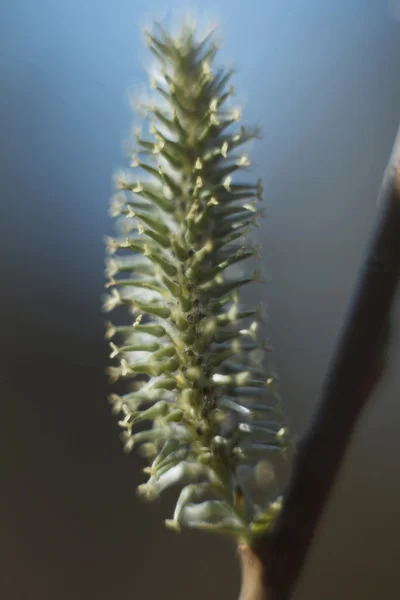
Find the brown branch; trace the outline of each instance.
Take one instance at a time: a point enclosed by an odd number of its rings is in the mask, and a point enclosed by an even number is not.
[[[260,560],[254,572],[263,574],[266,599],[271,600],[287,600],[291,595],[305,560],[321,515],[329,496],[344,455],[361,412],[383,372],[389,329],[389,317],[400,274],[400,132],[389,165],[385,174],[379,202],[381,213],[342,335],[329,369],[314,418],[299,447],[281,515],[271,535],[261,541],[254,550]],[[259,596],[241,596],[241,600],[252,600]]]

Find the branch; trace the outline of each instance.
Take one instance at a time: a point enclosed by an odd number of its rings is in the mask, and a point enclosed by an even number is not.
[[[254,550],[264,568],[264,583],[269,600],[286,600],[290,597],[304,563],[320,518],[327,501],[346,450],[360,414],[383,372],[389,331],[389,316],[400,275],[400,131],[385,175],[379,199],[380,215],[354,298],[351,305],[341,338],[330,366],[315,415],[308,431],[300,443],[281,514],[270,537],[262,540]]]

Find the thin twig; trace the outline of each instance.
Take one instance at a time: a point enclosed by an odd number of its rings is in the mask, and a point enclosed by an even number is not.
[[[366,404],[383,372],[389,332],[389,317],[400,274],[400,131],[385,175],[379,200],[380,216],[341,338],[330,366],[315,415],[308,431],[300,443],[291,478],[280,517],[270,537],[263,539],[255,550],[264,569],[264,583],[268,600],[287,600],[291,595],[304,563],[322,512],[325,506],[361,411]]]

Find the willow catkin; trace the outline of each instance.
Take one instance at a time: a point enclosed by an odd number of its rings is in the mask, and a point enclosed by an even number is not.
[[[273,375],[267,375],[259,359],[265,348],[258,338],[259,310],[243,308],[240,298],[240,288],[258,279],[257,273],[236,274],[237,266],[258,254],[249,234],[259,218],[263,183],[249,181],[245,176],[250,163],[241,148],[259,135],[257,129],[240,125],[240,111],[229,107],[233,90],[228,85],[232,72],[213,67],[217,49],[211,35],[197,42],[193,28],[184,27],[174,40],[157,25],[155,34],[147,33],[148,45],[158,61],[158,76],[153,86],[157,100],[144,108],[150,127],[146,137],[138,133],[130,170],[117,174],[116,183],[118,190],[111,203],[111,214],[121,223],[119,238],[108,239],[107,286],[112,290],[103,304],[107,311],[122,306],[131,314],[131,323],[121,327],[108,324],[107,335],[117,365],[109,368],[110,379],[133,379],[132,389],[124,395],[111,395],[114,410],[121,415],[122,438],[127,453],[138,445],[150,460],[147,482],[138,487],[141,495],[151,500],[165,489],[177,483],[181,488],[173,517],[167,524],[178,529],[182,525],[213,530],[247,540],[269,525],[278,507],[277,501],[257,509],[238,479],[238,467],[258,456],[282,452],[288,443],[280,414]]]

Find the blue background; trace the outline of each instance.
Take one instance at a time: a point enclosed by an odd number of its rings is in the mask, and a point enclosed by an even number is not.
[[[146,507],[135,498],[134,487],[141,479],[139,459],[122,455],[116,425],[105,400],[108,389],[103,373],[107,358],[99,300],[103,289],[103,236],[113,230],[107,211],[113,171],[127,162],[121,148],[132,122],[129,92],[146,87],[148,58],[140,28],[163,16],[166,23],[176,23],[184,13],[178,2],[110,0],[3,0],[0,10],[0,243],[2,338],[1,346],[2,448],[3,472],[0,551],[3,563],[0,596],[9,600],[133,597],[200,598],[234,597],[238,584],[234,553],[230,545],[198,534],[171,535],[162,524],[172,505],[168,498],[161,505]],[[287,411],[297,432],[302,433],[311,413],[355,282],[376,213],[376,198],[400,118],[400,3],[381,0],[325,1],[222,0],[190,3],[201,25],[216,20],[224,39],[219,60],[237,67],[234,83],[248,120],[262,124],[264,138],[251,150],[255,174],[265,179],[267,214],[257,234],[263,244],[262,260],[269,282],[251,292],[253,301],[266,300],[271,318],[269,326]],[[363,416],[297,592],[297,599],[375,598],[377,593],[391,597],[399,579],[394,565],[399,536],[400,411],[398,402],[400,345],[399,330],[400,306],[398,302],[393,320],[389,368],[378,392]]]

